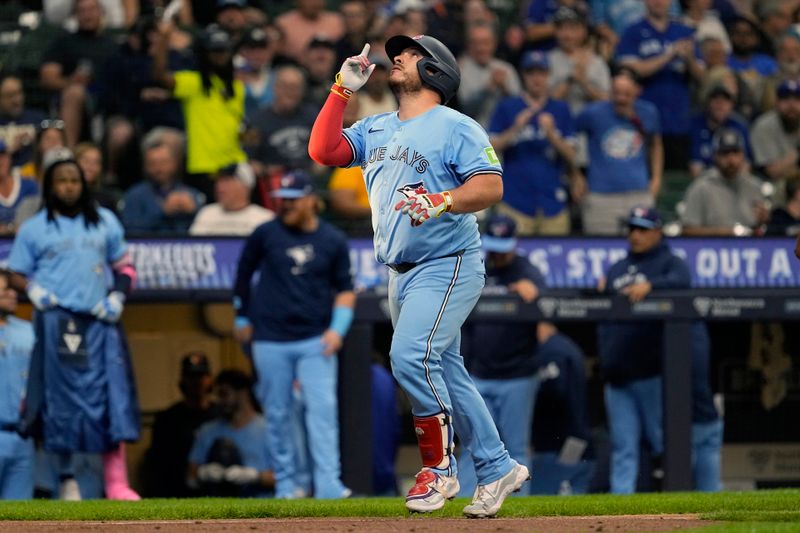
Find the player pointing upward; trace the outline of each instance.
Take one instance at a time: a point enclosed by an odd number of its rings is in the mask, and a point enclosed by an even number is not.
[[[370,199],[377,259],[390,268],[389,297],[394,333],[391,349],[392,372],[410,398],[423,466],[406,498],[406,508],[418,512],[433,512],[458,493],[457,468],[453,450],[454,429],[475,460],[478,485],[472,503],[463,509],[468,517],[495,516],[506,497],[530,477],[527,468],[510,459],[487,410],[466,371],[460,353],[460,328],[478,299],[485,280],[475,213],[494,204],[502,198],[502,169],[485,132],[474,120],[443,105],[456,93],[460,82],[459,68],[451,52],[439,40],[423,35],[415,37],[395,36],[386,42],[386,52],[394,64],[388,81],[399,101],[399,112],[370,116],[342,132],[343,111],[352,93],[362,87],[374,68],[367,59],[369,47],[345,61],[312,130],[308,151],[314,160],[325,165],[362,167]]]

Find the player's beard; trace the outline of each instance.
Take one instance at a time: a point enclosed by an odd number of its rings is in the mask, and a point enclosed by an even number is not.
[[[417,94],[421,91],[423,86],[421,80],[418,76],[412,77],[406,76],[400,80],[393,80],[390,78],[388,83],[393,93],[398,99],[404,95],[412,95]]]
[[[55,210],[60,214],[67,217],[74,217],[78,215],[81,211],[79,199],[74,202],[70,203],[65,202],[60,198],[56,194],[53,197],[53,206]]]

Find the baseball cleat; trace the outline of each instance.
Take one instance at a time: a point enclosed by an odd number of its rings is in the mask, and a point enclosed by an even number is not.
[[[442,508],[447,500],[453,499],[459,492],[460,486],[456,476],[447,476],[437,473],[424,467],[417,475],[415,484],[408,493],[406,497],[406,505],[407,509],[413,512],[423,513],[435,511]]]
[[[472,503],[468,505],[463,509],[463,513],[470,518],[483,518],[494,517],[499,510],[507,496],[513,492],[517,492],[525,482],[531,478],[529,471],[526,467],[515,462],[515,466],[506,475],[495,481],[485,485],[479,485],[473,497]]]

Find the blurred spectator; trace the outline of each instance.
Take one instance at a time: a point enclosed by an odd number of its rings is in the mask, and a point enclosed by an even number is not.
[[[530,465],[531,425],[539,382],[535,355],[537,347],[536,325],[529,323],[489,323],[473,323],[464,328],[465,344],[469,346],[466,365],[477,390],[483,398],[511,458],[521,465]],[[525,258],[517,253],[517,226],[512,218],[502,215],[494,215],[488,221],[481,241],[486,252],[486,287],[496,290],[501,287],[517,295],[522,302],[529,304],[535,301],[546,287],[542,273]],[[475,492],[477,485],[474,460],[469,451],[465,450],[458,456],[458,479],[461,486],[459,496],[470,496]],[[528,492],[528,483],[521,487],[523,494]]]
[[[713,0],[681,0],[684,13],[680,20],[684,24],[689,27],[694,29],[694,41],[699,44],[709,37],[721,41],[726,54],[731,51],[731,44],[724,26],[720,20],[716,12],[712,9]]]
[[[17,429],[20,419],[20,409],[24,401],[31,358],[35,340],[32,323],[14,317],[17,306],[17,293],[9,286],[9,274],[3,270],[0,274],[0,336],[3,341],[0,345],[0,386],[4,392],[0,404],[0,455],[2,459],[2,468],[0,472],[0,500],[20,500],[33,498],[34,488],[34,443],[32,437],[24,438],[18,434]],[[3,159],[10,160],[10,156],[4,154]]]
[[[602,56],[608,59],[612,58],[620,37],[627,28],[638,22],[646,16],[645,3],[641,0],[591,0],[591,11],[596,24],[595,29],[598,36],[600,52]],[[669,6],[669,16],[673,18],[679,16],[681,12],[678,0],[671,0]]]
[[[776,58],[778,66],[777,71],[766,80],[761,110],[768,111],[775,107],[776,93],[776,89],[783,81],[800,78],[800,33],[793,29],[779,36],[776,40]]]
[[[483,125],[487,125],[494,109],[498,102],[507,96],[520,94],[521,88],[520,80],[514,67],[510,64],[495,57],[497,46],[497,38],[494,28],[488,25],[478,25],[467,29],[466,53],[459,58],[459,64],[461,71],[461,81],[457,95],[462,111]]]
[[[173,73],[167,68],[167,42],[175,27],[170,23],[162,22],[159,28],[161,34],[154,56],[153,72],[154,78],[182,103],[187,137],[187,160],[188,182],[209,197],[213,194],[211,176],[224,166],[243,161],[247,158],[241,147],[239,138],[243,123],[245,91],[243,83],[235,78],[232,57],[234,43],[228,34],[215,26],[209,27],[200,37],[197,49],[198,70],[186,70]]]
[[[767,222],[766,234],[773,236],[796,236],[800,235],[800,181],[796,180],[788,180],[786,183],[786,199],[785,206],[781,207],[777,207],[771,212],[769,221]]]
[[[766,40],[764,52],[773,56],[775,55],[774,39],[779,36],[787,32],[793,24],[799,4],[796,0],[761,0],[756,7],[756,14],[759,20],[759,26],[764,35],[770,37]]]
[[[88,187],[92,190],[94,198],[100,206],[110,210],[116,215],[118,215],[118,204],[121,197],[120,191],[108,184],[103,173],[103,157],[100,147],[92,143],[87,142],[78,144],[75,149],[75,159],[83,171]]]
[[[217,10],[215,20],[216,24],[223,30],[229,34],[235,43],[239,43],[245,32],[247,21],[244,12],[247,6],[247,0],[217,0]]]
[[[664,449],[662,413],[662,392],[663,322],[634,322],[608,321],[598,325],[598,345],[601,371],[606,382],[605,399],[612,448],[610,481],[612,494],[628,494],[635,492],[639,460],[640,443],[644,440],[648,445],[657,467]],[[673,253],[663,238],[661,217],[653,208],[636,206],[627,218],[629,251],[626,257],[610,266],[599,288],[606,293],[624,295],[632,304],[642,301],[655,289],[688,289],[691,284],[690,272],[685,262]]]
[[[388,80],[392,65],[384,55],[370,54],[369,59],[371,63],[375,65],[375,69],[368,79],[363,88],[359,91],[358,95],[359,100],[357,106],[357,119],[377,114],[389,112],[393,112],[397,110],[397,100],[389,87]]]
[[[245,84],[245,116],[250,121],[259,109],[268,105],[273,101],[274,71],[272,64],[277,45],[274,34],[271,38],[270,33],[259,27],[247,30],[241,43],[234,61],[237,77]]]
[[[553,18],[560,7],[567,6],[581,11],[585,18],[589,16],[589,6],[584,0],[529,0],[524,24],[527,46],[536,50],[550,51],[555,45],[555,26]]]
[[[709,381],[710,369],[710,338],[705,324],[701,322],[694,322],[691,327],[692,365],[692,433],[691,437],[692,447],[691,456],[694,486],[694,490],[705,492],[718,492],[721,488],[721,452],[723,437],[723,421],[716,408]]]
[[[640,78],[643,91],[641,97],[655,105],[659,113],[665,154],[663,159],[668,168],[686,170],[689,158],[690,97],[689,84],[691,80],[702,80],[705,66],[695,56],[695,48],[692,29],[669,18],[669,0],[644,0],[647,12],[644,19],[628,28],[623,34],[617,49],[616,56],[620,64],[633,70]]]
[[[18,209],[25,203],[39,204],[39,188],[36,182],[32,180],[21,178],[18,169],[12,167],[12,156],[5,142],[0,139],[0,235],[5,236],[13,235],[22,221]],[[22,212],[31,211],[32,205],[27,210],[22,207]]]
[[[568,197],[562,182],[565,173],[574,162],[575,154],[574,124],[567,103],[548,98],[548,58],[543,52],[531,51],[523,59],[521,65],[524,88],[523,95],[508,97],[499,103],[492,117],[488,130],[492,146],[503,156],[504,174],[503,202],[497,205],[498,211],[513,218],[521,236],[542,235],[564,235],[570,232],[570,220],[566,202]]]
[[[99,0],[75,0],[75,12],[77,20],[77,30],[73,33],[66,33],[54,39],[43,56],[40,72],[40,82],[43,88],[58,93],[59,116],[64,120],[67,146],[72,148],[81,140],[84,130],[87,108],[95,94],[97,87],[96,81],[103,78],[103,70],[107,59],[113,55],[117,47],[115,41],[105,33],[102,25],[103,13]]]
[[[358,54],[369,39],[368,35],[370,22],[370,15],[365,0],[345,0],[339,6],[339,12],[342,14],[344,26],[344,33],[342,37],[335,42],[336,58],[335,64],[338,66],[342,64],[346,58]]]
[[[345,34],[345,27],[342,15],[337,12],[325,10],[327,0],[295,0],[296,8],[289,11],[277,17],[275,23],[285,35],[285,40],[283,52],[288,56],[299,63],[303,63],[304,57],[309,44],[314,36],[322,36],[334,42],[338,41]]]
[[[762,48],[762,40],[761,33],[756,23],[747,16],[739,16],[729,25],[729,34],[732,45],[732,53],[728,59],[728,64],[747,84],[756,101],[760,103],[763,99],[763,95],[766,78],[773,75],[777,70],[777,64],[774,58],[758,51]]]
[[[555,27],[556,46],[548,55],[550,66],[549,91],[552,97],[567,102],[573,115],[577,115],[588,102],[608,99],[610,87],[610,74],[608,66],[603,59],[592,51],[588,44],[588,30],[586,17],[574,8],[563,6],[555,14],[553,20]]]
[[[170,234],[186,234],[196,212],[204,203],[205,199],[199,191],[181,182],[180,166],[181,154],[176,152],[173,147],[156,138],[143,143],[143,150],[145,179],[132,187],[125,193],[123,200],[122,221],[126,231],[131,233]]]
[[[18,167],[27,164],[33,157],[37,129],[45,117],[43,113],[36,109],[26,108],[24,88],[21,79],[13,74],[0,75],[0,139],[4,140],[12,156],[12,165]]]
[[[727,56],[728,52],[726,51],[724,41],[714,37],[707,37],[699,43],[700,56],[706,66],[707,72],[712,70],[713,68],[727,65]]]
[[[745,146],[743,137],[737,130],[720,128],[713,138],[714,166],[703,173],[690,185],[685,195],[685,210],[681,217],[684,235],[716,236],[721,235],[749,235],[768,219],[769,213],[762,189],[762,182],[749,172],[744,152]]]
[[[215,380],[215,392],[220,416],[200,427],[189,454],[188,485],[192,488],[198,488],[202,494],[213,496],[265,497],[270,495],[275,485],[275,479],[272,469],[272,457],[266,441],[267,424],[264,417],[256,411],[251,392],[252,379],[240,370],[227,369],[220,372]]]
[[[722,128],[736,129],[745,141],[745,154],[749,160],[751,152],[747,139],[749,135],[747,121],[733,110],[735,98],[734,94],[723,84],[718,84],[709,91],[704,111],[693,117],[691,127],[691,156],[689,168],[692,177],[697,177],[705,170],[713,165],[714,157],[712,141],[715,132]]]
[[[775,108],[761,115],[751,126],[750,136],[754,165],[770,180],[779,184],[781,180],[797,178],[798,174],[798,148],[800,144],[800,81],[793,79],[782,82],[778,87],[776,93],[777,98]]]
[[[66,138],[64,121],[59,119],[46,119],[41,121],[37,126],[38,129],[35,141],[33,157],[29,162],[22,166],[20,171],[23,178],[32,179],[41,185],[43,177],[43,160],[44,154],[53,149],[66,146]]]
[[[534,452],[531,464],[538,474],[531,479],[530,494],[585,494],[593,473],[591,437],[588,415],[587,388],[584,355],[579,346],[549,323],[539,323],[537,330],[538,348],[536,354],[540,386],[537,394],[532,426]]]
[[[106,27],[115,29],[130,27],[134,22],[138,14],[138,2],[132,2],[128,0],[98,0],[103,13],[103,23]],[[80,15],[77,11],[78,0],[42,0],[44,19],[50,24],[56,26],[62,26],[72,32],[80,23]]]
[[[729,67],[723,64],[707,69],[706,73],[696,92],[695,98],[697,105],[702,106],[706,102],[711,91],[718,86],[724,86],[734,97],[734,108],[736,112],[749,122],[756,115],[760,113],[759,108],[760,103],[756,101],[750,87],[742,78]],[[706,39],[706,43],[712,42]]]
[[[359,164],[348,168],[338,167],[334,168],[328,184],[328,194],[331,210],[337,218],[336,224],[346,230],[348,234],[368,235],[372,231],[371,220],[371,209],[362,170]],[[343,128],[351,127],[361,113],[360,109],[362,101],[366,98],[363,90],[352,95],[345,109],[343,120]],[[370,78],[371,80],[380,69],[376,68]]]
[[[202,207],[198,212],[189,230],[189,235],[233,235],[248,236],[258,226],[275,218],[274,212],[250,203],[251,192],[255,184],[255,176],[249,164],[245,163],[240,163],[220,170],[215,181],[216,202]]]
[[[155,414],[150,447],[146,453],[144,467],[145,497],[170,497],[177,498],[191,496],[192,492],[186,483],[190,451],[198,428],[212,418],[212,405],[211,401],[212,381],[210,365],[207,356],[201,352],[190,352],[181,359],[179,387],[182,399],[166,409]]]
[[[272,103],[267,107],[260,110],[252,119],[251,126],[257,133],[257,144],[252,150],[252,158],[260,167],[256,170],[257,176],[268,175],[293,169],[310,169],[312,164],[307,149],[311,128],[316,118],[316,109],[304,102],[306,83],[303,71],[297,67],[287,65],[279,68],[275,74],[274,95]]]
[[[307,74],[304,96],[304,102],[312,106],[317,110],[321,108],[330,92],[330,87],[339,68],[340,64],[336,64],[336,55],[335,44],[325,37],[314,37],[309,45],[302,62]]]
[[[619,234],[622,230],[620,221],[634,205],[652,205],[661,188],[664,157],[659,116],[656,107],[649,102],[639,99],[640,89],[632,74],[624,71],[612,78],[611,102],[597,102],[587,105],[576,120],[576,131],[586,132],[589,156],[588,173],[588,191],[581,204],[584,234],[608,235]],[[576,184],[577,190],[587,188]]]
[[[122,116],[132,122],[138,131],[145,133],[157,126],[164,126],[183,129],[184,125],[182,110],[179,102],[170,98],[170,94],[153,76],[153,57],[159,35],[154,17],[142,17],[131,29],[126,40],[108,60],[103,81],[102,106],[106,116]],[[192,61],[186,50],[178,50],[170,47],[168,54],[169,68],[174,71],[189,67]]]

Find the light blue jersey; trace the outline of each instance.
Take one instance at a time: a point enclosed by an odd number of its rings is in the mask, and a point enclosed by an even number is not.
[[[72,218],[56,215],[55,221],[48,221],[46,211],[42,210],[22,225],[14,241],[9,259],[8,268],[29,278],[56,295],[60,306],[76,312],[89,312],[107,293],[110,286],[109,264],[121,259],[127,250],[122,226],[114,215],[107,209],[99,208],[100,222],[95,226],[86,227],[83,214]]]
[[[32,325],[28,322],[9,316],[5,325],[0,326],[0,427],[0,483],[0,499],[27,499],[33,497],[33,442],[29,439],[23,439],[13,429],[19,422],[22,402],[24,398],[28,379],[28,370],[34,343],[34,333]]]
[[[445,214],[414,227],[410,216],[394,209],[396,204],[411,194],[437,193],[458,187],[477,174],[486,173],[502,175],[502,168],[485,132],[476,121],[445,106],[438,106],[409,120],[401,121],[395,111],[365,118],[343,132],[353,151],[354,160],[351,166],[360,165],[363,171],[371,205],[376,259],[383,263],[417,263],[446,256],[462,250],[479,250],[480,240],[476,218],[473,214]]]

